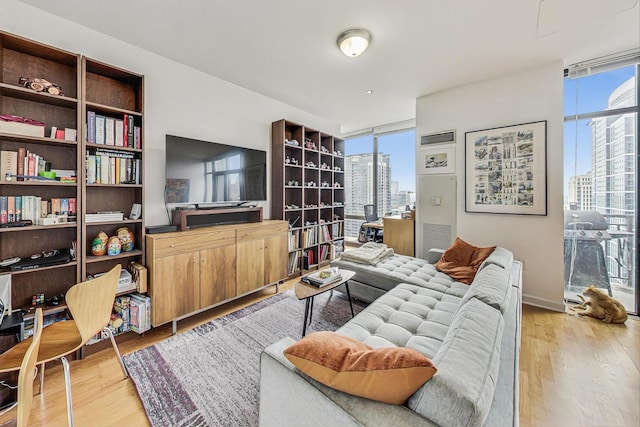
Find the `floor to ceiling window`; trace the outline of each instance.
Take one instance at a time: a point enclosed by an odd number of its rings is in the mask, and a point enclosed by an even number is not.
[[[602,59],[597,62],[570,67],[565,74],[564,175],[565,190],[564,195],[564,252],[565,272],[564,279],[565,299],[575,300],[585,287],[592,284],[619,300],[629,312],[637,313],[639,305],[638,280],[638,156],[639,152],[638,133],[638,93],[639,55],[635,53],[626,57],[624,62]]]
[[[415,205],[415,127],[397,130],[385,131],[373,129],[372,131],[345,139],[345,234],[348,239],[356,239],[360,226],[364,221],[364,205],[373,204],[379,217],[397,214]]]

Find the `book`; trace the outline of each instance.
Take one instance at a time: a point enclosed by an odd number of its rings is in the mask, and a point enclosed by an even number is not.
[[[86,171],[86,181],[89,185],[90,184],[96,183],[96,157],[95,155],[87,154],[87,159],[86,164],[87,162]]]
[[[16,134],[18,135],[38,137],[44,137],[45,133],[45,123],[24,117],[9,115],[0,115],[0,133]]]
[[[15,215],[16,221],[21,221],[22,219],[22,196],[16,196],[15,205]]]
[[[91,143],[95,143],[96,131],[96,124],[95,120],[96,114],[92,111],[88,111],[87,114],[87,142]]]
[[[141,127],[137,126],[134,126],[134,148],[139,149],[141,149]]]
[[[128,124],[126,128],[127,129],[125,146],[130,147],[134,147],[134,119],[133,115],[128,115]]]
[[[105,120],[105,145],[115,145],[115,119],[111,117],[106,117]]]
[[[321,271],[315,272],[302,277],[302,281],[313,286],[320,287],[326,286],[330,284],[338,282],[342,279],[342,275],[339,273],[334,274],[329,271],[331,270],[323,270]]]
[[[18,152],[12,151],[8,151],[2,150],[0,153],[0,180],[5,180],[7,174],[12,175],[18,175]]]
[[[57,127],[52,125],[50,133],[50,138],[56,138],[57,131]]]
[[[118,146],[124,146],[124,121],[120,119],[116,119],[115,122],[115,145]]]
[[[55,138],[58,139],[64,140],[65,138],[65,130],[63,129],[57,129],[56,131]]]
[[[15,216],[15,201],[16,197],[14,196],[8,196],[8,197],[7,218],[8,216],[7,222],[11,223],[16,221]]]
[[[123,146],[127,146],[128,135],[129,129],[128,131],[129,122],[128,118],[129,116],[128,114],[124,114],[123,119]]]
[[[0,196],[0,224],[4,224],[8,222],[8,196]]]
[[[98,144],[105,144],[105,117],[100,115],[96,115],[95,118],[95,143]]]
[[[24,169],[24,160],[27,154],[26,155],[27,151],[25,147],[19,147],[18,150],[17,171],[17,175],[24,175],[25,170]],[[24,181],[24,178],[18,178],[18,181]]]

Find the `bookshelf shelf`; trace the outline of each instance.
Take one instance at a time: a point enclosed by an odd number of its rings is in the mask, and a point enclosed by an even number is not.
[[[143,254],[142,250],[138,249],[134,249],[133,251],[126,252],[122,252],[117,255],[110,255],[112,256],[107,255],[101,256],[87,255],[85,258],[85,262],[88,264],[105,262],[124,259],[129,258],[138,258]]]

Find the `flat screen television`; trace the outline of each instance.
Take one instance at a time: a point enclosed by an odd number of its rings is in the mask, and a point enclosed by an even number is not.
[[[266,200],[266,167],[267,157],[265,151],[230,145],[175,136],[166,135],[166,168],[165,203],[170,204],[196,205],[198,207],[230,206],[239,205],[245,202]]]

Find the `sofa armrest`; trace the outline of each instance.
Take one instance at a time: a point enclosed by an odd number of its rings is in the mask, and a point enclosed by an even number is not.
[[[378,402],[344,393],[323,385],[301,373],[284,357],[283,350],[295,341],[287,337],[267,347],[260,355],[260,390],[259,423],[260,427],[316,426],[320,427],[331,426],[406,425],[434,426],[435,425],[406,407]]]
[[[432,248],[427,251],[426,260],[429,264],[434,264],[438,262],[444,253],[446,251],[442,249]]]

